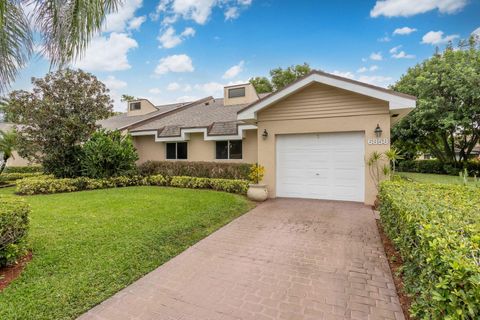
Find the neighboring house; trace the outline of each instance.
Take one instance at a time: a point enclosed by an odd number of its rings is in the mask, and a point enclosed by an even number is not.
[[[7,160],[7,166],[28,166],[30,163],[27,159],[20,157],[16,151],[14,151],[12,157]],[[10,131],[14,129],[14,125],[10,123],[0,122],[0,130],[4,132],[6,132]]]
[[[390,147],[390,126],[411,111],[416,105],[415,97],[330,74],[315,71],[279,91],[266,95],[258,95],[251,83],[224,87],[224,98],[207,97],[193,102],[154,107],[148,100],[142,99],[129,102],[127,113],[99,122],[105,128],[127,131],[132,135],[141,163],[149,160],[190,161],[212,161],[258,163],[265,167],[264,183],[268,185],[269,197],[294,197],[354,201],[373,204],[377,193],[374,182],[365,163],[372,151],[384,152]]]

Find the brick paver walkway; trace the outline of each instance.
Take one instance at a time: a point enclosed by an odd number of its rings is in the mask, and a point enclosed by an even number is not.
[[[371,209],[361,204],[342,202],[290,199],[269,200],[203,240],[82,316],[79,319],[169,319],[181,320],[286,319],[404,319]]]

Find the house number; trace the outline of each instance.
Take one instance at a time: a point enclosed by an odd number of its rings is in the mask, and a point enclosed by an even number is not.
[[[389,144],[389,139],[386,138],[382,139],[376,138],[374,139],[368,139],[368,144],[371,145],[385,145]]]

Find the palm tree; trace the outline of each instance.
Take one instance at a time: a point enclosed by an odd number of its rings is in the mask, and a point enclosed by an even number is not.
[[[123,0],[0,0],[0,92],[5,91],[14,80],[20,69],[26,65],[33,53],[33,32],[40,34],[41,40],[39,44],[44,55],[49,58],[51,67],[62,67],[73,60],[81,56],[93,36],[100,32],[105,16],[109,13],[116,11]],[[33,13],[28,15],[25,9]]]
[[[15,131],[11,131],[5,132],[1,130],[0,131],[0,154],[2,157],[2,161],[0,164],[0,174],[4,171],[7,162],[9,158],[13,157],[13,152],[15,147],[16,141],[16,133]]]

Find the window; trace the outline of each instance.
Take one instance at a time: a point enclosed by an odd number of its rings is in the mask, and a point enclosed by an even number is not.
[[[239,88],[233,88],[228,90],[228,97],[230,98],[245,97],[245,87],[241,87]]]
[[[141,108],[141,103],[139,102],[132,102],[134,103],[130,103],[130,109],[131,111],[136,110],[140,110]]]
[[[187,142],[176,142],[174,143],[166,143],[166,159],[187,159]]]
[[[217,141],[216,144],[216,159],[242,159],[242,140],[234,140],[230,141]]]

